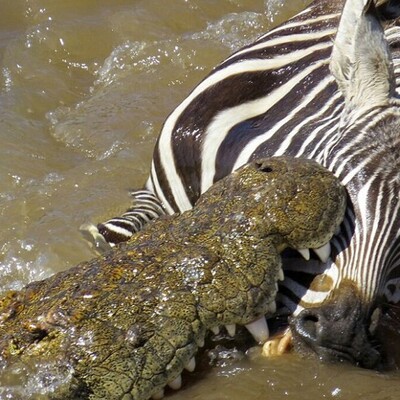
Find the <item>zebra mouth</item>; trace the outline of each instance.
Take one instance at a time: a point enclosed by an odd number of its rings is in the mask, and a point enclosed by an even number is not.
[[[284,301],[278,302],[278,310],[273,315],[269,314],[254,323],[254,330],[249,326],[245,326],[256,341],[263,344],[263,355],[267,357],[281,355],[292,348],[301,355],[309,357],[316,357],[325,362],[345,362],[367,368],[376,368],[380,363],[382,358],[376,347],[376,342],[373,336],[377,322],[373,312],[372,318],[361,298],[359,291],[352,282],[345,281],[337,289],[332,291],[319,306],[306,307],[297,314],[287,308]],[[299,252],[307,262],[299,260],[298,253],[291,250],[284,256],[285,260],[291,259],[294,264],[302,263],[306,268],[309,263],[320,266],[320,273],[325,267],[330,255],[331,248],[329,242],[315,251],[301,249]],[[312,267],[314,274],[310,273],[309,282],[319,274],[316,269]],[[228,334],[233,337],[235,331],[231,327],[227,327]],[[284,287],[283,282],[281,282],[278,296]],[[281,271],[280,281],[284,282],[283,271]],[[285,268],[285,273],[291,274]],[[298,303],[302,302],[299,297]]]
[[[290,320],[290,324],[293,340],[295,350],[300,354],[306,356],[317,356],[322,362],[345,362],[365,368],[372,369],[377,367],[381,361],[381,354],[372,344],[366,333],[360,328],[352,340],[345,344],[335,342],[335,339],[326,339],[319,343],[317,337],[310,335],[309,331],[295,325],[299,319],[295,318]],[[338,331],[333,329],[331,333],[337,335]],[[311,325],[315,325],[317,321],[311,320]],[[310,328],[313,330],[316,328]]]
[[[348,362],[366,368],[376,368],[381,361],[381,355],[374,346],[371,332],[368,328],[371,324],[371,317],[355,285],[349,281],[345,281],[334,291],[331,297],[320,306],[311,308],[305,309],[296,316],[289,317],[289,324],[293,337],[294,348],[298,353],[309,356],[314,354],[323,361],[334,362]]]

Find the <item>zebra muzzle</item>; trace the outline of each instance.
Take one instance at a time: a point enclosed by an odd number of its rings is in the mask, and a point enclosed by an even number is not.
[[[333,296],[320,306],[306,309],[290,319],[290,327],[292,332],[294,348],[299,353],[305,355],[315,355],[323,361],[332,362],[349,362],[365,368],[376,368],[381,360],[381,356],[374,346],[374,340],[369,329],[370,313],[363,303],[360,295],[354,284],[350,282],[344,282],[334,291]]]

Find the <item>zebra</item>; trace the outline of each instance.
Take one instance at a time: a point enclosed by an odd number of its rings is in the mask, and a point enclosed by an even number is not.
[[[348,191],[349,205],[340,230],[326,248],[300,251],[306,261],[288,253],[284,266],[285,278],[279,289],[280,315],[289,316],[294,345],[300,352],[317,354],[320,358],[345,360],[367,367],[375,367],[380,357],[371,340],[383,305],[400,303],[400,236],[398,224],[400,217],[400,99],[400,6],[398,1],[346,0],[315,0],[308,8],[229,57],[215,68],[166,119],[155,147],[150,175],[144,190],[133,194],[136,205],[122,216],[90,228],[95,241],[112,243],[126,240],[146,222],[165,213],[183,212],[191,208],[201,194],[215,182],[250,160],[263,156],[285,155],[314,159],[337,175]]]

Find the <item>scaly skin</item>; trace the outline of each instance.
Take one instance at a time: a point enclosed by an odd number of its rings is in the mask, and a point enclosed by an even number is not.
[[[0,301],[0,368],[5,372],[14,365],[38,364],[51,365],[53,373],[65,378],[50,398],[59,399],[88,398],[95,399],[148,399],[179,375],[203,343],[207,329],[229,324],[248,324],[273,310],[281,267],[280,252],[288,246],[295,248],[319,247],[328,241],[343,218],[346,195],[343,188],[332,174],[314,162],[303,160],[278,157],[253,162],[215,184],[199,201],[195,208],[180,215],[158,220],[128,242],[105,255],[39,282],[30,284],[20,291],[8,292]]]

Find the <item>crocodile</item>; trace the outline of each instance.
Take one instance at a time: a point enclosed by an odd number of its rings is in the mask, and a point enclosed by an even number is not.
[[[202,196],[194,208],[179,215],[162,217],[124,243],[104,255],[38,282],[31,283],[19,291],[6,292],[0,299],[0,366],[3,376],[21,371],[39,374],[49,370],[58,383],[46,394],[50,399],[79,399],[142,400],[162,397],[165,385],[179,389],[183,369],[194,370],[196,353],[203,346],[207,332],[221,327],[246,326],[259,343],[268,340],[268,326],[265,319],[276,313],[277,282],[284,278],[281,266],[281,252],[287,248],[299,249],[318,248],[327,244],[339,226],[344,216],[347,195],[344,188],[332,173],[314,161],[284,157],[274,157],[253,161],[219,181]]]

